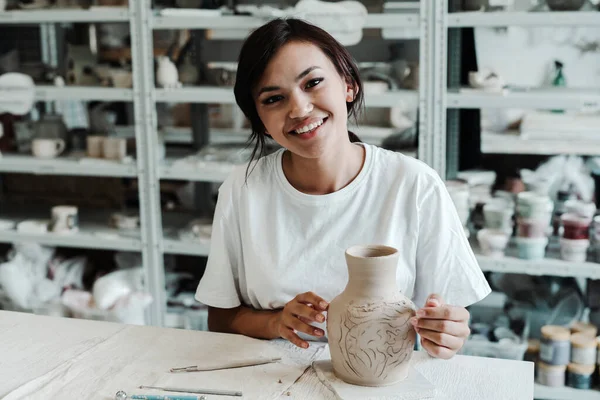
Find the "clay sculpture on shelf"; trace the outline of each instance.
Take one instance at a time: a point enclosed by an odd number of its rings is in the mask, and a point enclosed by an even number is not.
[[[350,247],[345,254],[349,275],[349,279],[345,290],[330,303],[327,320],[327,329],[333,369],[336,376],[348,383],[366,386],[381,386],[394,384],[406,378],[413,352],[416,334],[408,319],[415,315],[416,308],[412,301],[398,290],[396,283],[396,271],[399,255],[397,250],[391,247],[376,245]]]

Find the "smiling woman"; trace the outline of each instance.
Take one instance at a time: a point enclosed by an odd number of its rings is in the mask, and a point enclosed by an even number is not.
[[[421,335],[423,347],[433,356],[449,358],[459,350],[469,333],[467,306],[486,296],[490,290],[467,241],[455,208],[442,180],[430,167],[415,159],[360,142],[347,128],[348,118],[361,110],[363,90],[357,67],[347,50],[322,29],[296,19],[278,19],[265,24],[250,35],[241,49],[234,91],[237,103],[252,124],[253,160],[247,166],[236,169],[221,186],[214,218],[210,253],[206,269],[197,289],[196,299],[209,306],[209,329],[216,331],[238,333],[260,338],[284,338],[303,348],[309,347],[309,340],[325,340],[325,313],[331,300],[344,290],[349,278],[344,256],[346,248],[359,244],[382,244],[398,249],[400,254],[396,271],[397,287],[421,309],[410,322]],[[262,156],[267,135],[283,147],[271,155]]]

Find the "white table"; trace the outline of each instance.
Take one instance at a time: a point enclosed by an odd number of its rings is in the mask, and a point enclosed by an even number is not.
[[[307,350],[298,349],[283,341],[262,341],[240,336],[195,331],[126,325],[104,322],[48,317],[12,312],[0,311],[0,398],[7,400],[24,398],[31,399],[94,399],[111,400],[119,389],[131,393],[153,393],[135,388],[140,385],[177,386],[189,388],[212,388],[244,391],[244,399],[289,399],[332,400],[336,397],[319,381],[310,363],[327,353],[326,345],[315,343]],[[435,385],[440,394],[437,398],[447,400],[533,399],[533,364],[528,362],[461,356],[446,361],[433,359],[423,352],[416,352],[413,357],[413,366]],[[284,356],[281,362],[250,367],[206,372],[170,373],[169,368],[193,365],[209,365],[217,361],[272,355]],[[210,400],[237,398],[211,395]]]

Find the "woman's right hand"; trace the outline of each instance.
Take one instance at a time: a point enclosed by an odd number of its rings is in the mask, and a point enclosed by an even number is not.
[[[322,337],[325,333],[322,329],[311,326],[310,323],[315,322],[321,323],[325,321],[325,317],[321,312],[327,310],[329,305],[324,299],[311,292],[307,292],[298,295],[284,306],[282,311],[277,314],[276,327],[279,336],[290,341],[300,348],[308,348],[308,343],[299,337],[295,332],[301,332],[313,336]]]

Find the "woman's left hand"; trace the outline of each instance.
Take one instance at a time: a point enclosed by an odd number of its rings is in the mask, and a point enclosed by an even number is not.
[[[437,295],[433,294],[428,297],[424,307],[418,310],[416,316],[411,318],[410,322],[414,326],[416,331],[421,337],[421,346],[433,357],[444,359],[449,359],[455,355],[462,347],[469,335],[470,331],[468,324],[470,316],[469,312],[463,307],[445,304],[442,298]]]

